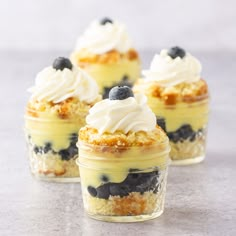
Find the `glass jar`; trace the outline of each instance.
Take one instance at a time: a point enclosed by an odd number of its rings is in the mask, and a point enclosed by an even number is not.
[[[184,165],[198,163],[204,160],[206,152],[206,141],[208,120],[209,110],[209,101],[208,96],[203,97],[199,97],[195,98],[196,102],[179,102],[174,105],[167,105],[165,104],[157,98],[153,97],[148,97],[148,103],[150,107],[156,115],[157,119],[157,124],[161,126],[166,133],[169,138],[171,147],[170,157],[172,160],[172,164],[177,165]]]
[[[77,182],[80,180],[79,175],[79,169],[76,163],[76,159],[78,158],[78,149],[76,145],[78,138],[78,132],[81,127],[85,125],[85,118],[87,114],[88,110],[80,110],[80,115],[72,118],[61,118],[53,114],[42,112],[37,112],[27,109],[25,117],[25,126],[24,130],[28,149],[30,166],[32,174],[39,179],[44,180],[62,182]]]
[[[143,221],[155,218],[161,215],[164,210],[164,206],[170,149],[168,140],[158,145],[152,146],[128,147],[101,146],[88,144],[79,141],[78,145],[80,150],[79,157],[77,161],[80,170],[84,207],[89,216],[98,220],[114,222],[130,222]]]

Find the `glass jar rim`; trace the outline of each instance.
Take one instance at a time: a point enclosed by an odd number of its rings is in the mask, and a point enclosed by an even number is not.
[[[106,172],[121,172],[121,170],[116,168],[116,166],[114,166],[111,168],[106,168],[90,166],[87,164],[81,163],[81,158],[77,158],[76,161],[75,161],[78,166],[88,169],[96,170],[97,171],[102,170],[103,172],[105,168],[106,170]],[[135,169],[135,168],[129,173],[138,173],[147,172],[147,170],[150,170],[150,172],[154,170],[157,170],[164,166],[168,167],[170,165],[171,161],[171,160],[168,156],[166,162],[167,163],[160,165],[159,165],[148,167],[141,169]],[[141,161],[146,161],[145,159]]]

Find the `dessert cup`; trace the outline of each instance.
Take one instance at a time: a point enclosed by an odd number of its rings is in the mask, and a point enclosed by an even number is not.
[[[154,114],[146,104],[146,98],[140,94],[134,97],[127,86],[121,87],[112,88],[109,94],[109,98],[97,103],[90,111],[86,119],[87,125],[80,129],[78,145],[80,152],[77,161],[80,170],[84,207],[89,216],[98,220],[116,222],[130,222],[143,221],[155,218],[159,216],[163,213],[169,160],[169,150],[170,152],[169,140],[164,131],[158,126],[156,126],[156,119]]]
[[[138,93],[144,93],[148,99],[148,104],[156,116],[157,122],[167,134],[169,138],[171,147],[170,157],[173,165],[185,165],[198,163],[204,160],[206,153],[206,142],[209,108],[209,96],[208,87],[205,81],[199,77],[200,75],[201,68],[198,61],[189,54],[183,57],[172,58],[166,54],[166,51],[162,51],[160,56],[155,56],[150,70],[143,73],[147,76],[143,79],[141,79],[134,85],[134,91]],[[198,78],[193,78],[194,75]]]
[[[79,141],[80,157],[77,162],[80,167],[81,177],[81,183],[85,210],[91,217],[99,220],[115,222],[132,222],[148,220],[160,216],[164,210],[164,206],[169,159],[168,156],[169,151],[168,140],[157,145],[142,147],[143,146],[120,147],[92,145]]]
[[[25,125],[24,130],[28,149],[30,168],[33,175],[38,179],[59,182],[79,182],[79,169],[76,163],[78,156],[78,149],[76,145],[78,138],[78,130],[85,125],[85,118],[89,110],[100,98],[98,94],[98,89],[95,82],[91,78],[87,78],[83,71],[78,68],[73,68],[73,71],[67,68],[59,71],[53,67],[48,67],[38,74],[36,78],[36,83],[35,87],[30,89],[32,95],[26,107],[25,114]],[[78,89],[83,87],[87,88],[86,95],[74,90],[74,86]],[[94,93],[88,100],[87,94]]]
[[[100,22],[96,21],[92,22],[92,23],[82,36],[78,39],[76,47],[74,51],[71,55],[71,59],[73,63],[79,66],[89,73],[98,83],[99,89],[104,98],[107,98],[111,88],[117,85],[126,85],[131,87],[135,81],[140,77],[140,62],[138,53],[132,46],[124,25],[118,22],[106,18],[101,20]]]

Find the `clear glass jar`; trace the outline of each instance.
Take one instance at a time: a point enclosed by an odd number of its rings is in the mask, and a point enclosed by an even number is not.
[[[83,142],[79,142],[79,147],[80,151],[77,163],[80,169],[82,193],[83,193],[83,200],[85,209],[89,216],[98,220],[113,222],[130,222],[143,221],[155,218],[161,215],[164,210],[164,206],[170,149],[168,140],[165,142],[155,146],[129,147],[119,147],[90,145]]]
[[[196,102],[180,102],[173,105],[167,105],[162,102],[157,98],[152,97],[148,99],[148,103],[150,107],[156,115],[157,119],[157,124],[159,124],[167,134],[170,140],[171,149],[170,156],[173,165],[186,165],[191,164],[198,163],[204,160],[206,152],[206,141],[208,120],[209,110],[209,101],[208,96],[196,98]]]
[[[79,174],[79,169],[76,163],[76,159],[78,158],[78,149],[76,145],[78,138],[78,132],[81,127],[85,125],[85,118],[88,112],[87,110],[81,110],[79,116],[72,119],[60,118],[58,116],[43,112],[35,112],[28,109],[25,116],[25,126],[24,130],[28,149],[30,166],[32,174],[37,178],[44,180],[60,182],[76,182],[80,181]]]

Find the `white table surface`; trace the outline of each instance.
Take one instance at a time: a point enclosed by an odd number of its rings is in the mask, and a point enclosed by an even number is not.
[[[72,235],[157,235],[193,235],[215,235],[236,235],[236,118],[236,54],[228,52],[195,53],[203,64],[203,76],[208,81],[211,92],[211,113],[208,138],[207,155],[205,162],[197,165],[184,167],[171,167],[169,171],[165,211],[161,217],[153,220],[141,223],[109,223],[97,221],[89,218],[84,212],[82,203],[80,184],[65,184],[42,182],[37,181],[31,176],[29,171],[23,132],[23,114],[24,106],[29,96],[25,90],[34,83],[35,74],[41,69],[53,61],[54,57],[67,54],[60,52],[5,52],[0,52],[1,83],[0,90],[0,139],[1,143],[0,174],[0,236],[39,235],[57,236]],[[153,53],[147,52],[141,54],[145,68],[149,63]]]

